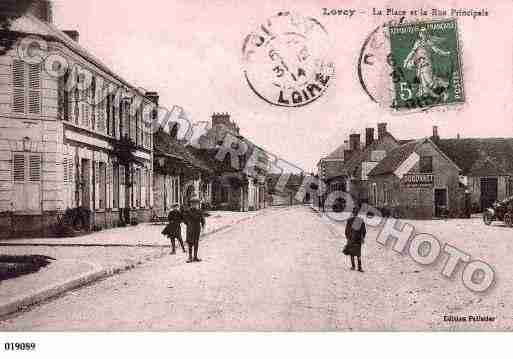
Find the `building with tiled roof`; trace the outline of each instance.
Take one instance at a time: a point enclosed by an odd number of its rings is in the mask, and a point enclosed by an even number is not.
[[[90,212],[88,227],[108,227],[129,221],[141,221],[150,219],[153,202],[152,175],[153,171],[152,114],[156,104],[153,97],[138,90],[81,45],[77,31],[61,31],[52,22],[50,1],[37,0],[29,13],[19,15],[2,24],[0,51],[0,77],[12,80],[0,82],[1,97],[0,114],[5,131],[0,132],[0,212],[11,212],[10,218],[22,218],[11,223],[5,222],[6,216],[0,216],[0,233],[5,233],[4,224],[10,231],[14,223],[23,223],[21,230],[44,232],[68,209],[83,208]],[[37,51],[23,51],[37,45],[45,56],[33,56]]]
[[[433,137],[411,142],[401,146],[390,152],[369,174],[371,203],[378,207],[395,207],[406,216],[425,218],[430,218],[444,213],[455,216],[468,216],[471,210],[482,210],[492,205],[495,201],[503,199],[513,194],[513,139],[503,138],[464,138],[442,139],[438,137],[438,129],[434,126]]]
[[[342,159],[327,158],[320,161],[319,175],[326,185],[325,199],[331,192],[338,191],[345,191],[349,193],[357,203],[363,203],[368,201],[367,175],[372,168],[378,164],[381,159],[385,157],[388,152],[400,146],[400,144],[394,136],[388,132],[386,123],[380,123],[378,126],[378,135],[376,139],[374,133],[374,128],[366,128],[365,133],[365,143],[361,144],[361,135],[356,133],[350,134],[348,144],[337,149],[338,153],[342,153]]]

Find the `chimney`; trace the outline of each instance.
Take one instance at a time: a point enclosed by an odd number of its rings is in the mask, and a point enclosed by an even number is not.
[[[387,123],[378,123],[378,139],[382,140],[381,139],[383,138],[387,131]]]
[[[350,146],[350,150],[353,151],[359,151],[360,149],[360,134],[350,134],[349,138]]]
[[[365,145],[366,147],[371,145],[374,141],[374,128],[366,128],[366,140]]]
[[[79,41],[79,32],[75,30],[63,30],[64,33],[73,40],[78,43]]]
[[[433,131],[432,138],[434,141],[438,141],[440,139],[438,131],[438,126],[433,126]]]
[[[52,8],[53,6],[51,1],[47,0],[34,0],[32,5],[30,6],[29,11],[30,13],[42,21],[46,22],[47,23],[53,23],[53,13]]]

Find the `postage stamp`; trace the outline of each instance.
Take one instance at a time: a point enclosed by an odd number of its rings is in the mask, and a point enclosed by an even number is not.
[[[245,38],[243,46],[244,75],[248,85],[259,98],[273,105],[288,107],[299,107],[313,102],[325,93],[334,75],[334,65],[329,59],[329,44],[327,32],[323,25],[314,19],[289,12],[279,12],[278,14],[270,18],[255,31]]]
[[[456,19],[410,23],[389,26],[390,52],[389,64],[393,67],[392,79],[394,86],[394,96],[392,100],[392,108],[397,110],[421,108],[465,102],[460,49]]]

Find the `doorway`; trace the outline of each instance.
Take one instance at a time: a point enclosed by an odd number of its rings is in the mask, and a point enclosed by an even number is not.
[[[445,189],[435,189],[434,192],[435,217],[441,217],[447,215],[448,204],[447,193],[447,189],[443,188]]]
[[[82,207],[90,209],[90,177],[91,179],[90,173],[91,169],[90,164],[90,160],[86,159],[81,159],[81,192],[82,196],[81,197]]]

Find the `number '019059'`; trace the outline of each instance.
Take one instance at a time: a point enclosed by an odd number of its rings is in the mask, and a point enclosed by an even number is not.
[[[6,342],[4,345],[4,350],[7,351],[31,351],[36,349],[36,343],[32,342],[24,342],[18,343],[10,342]]]

